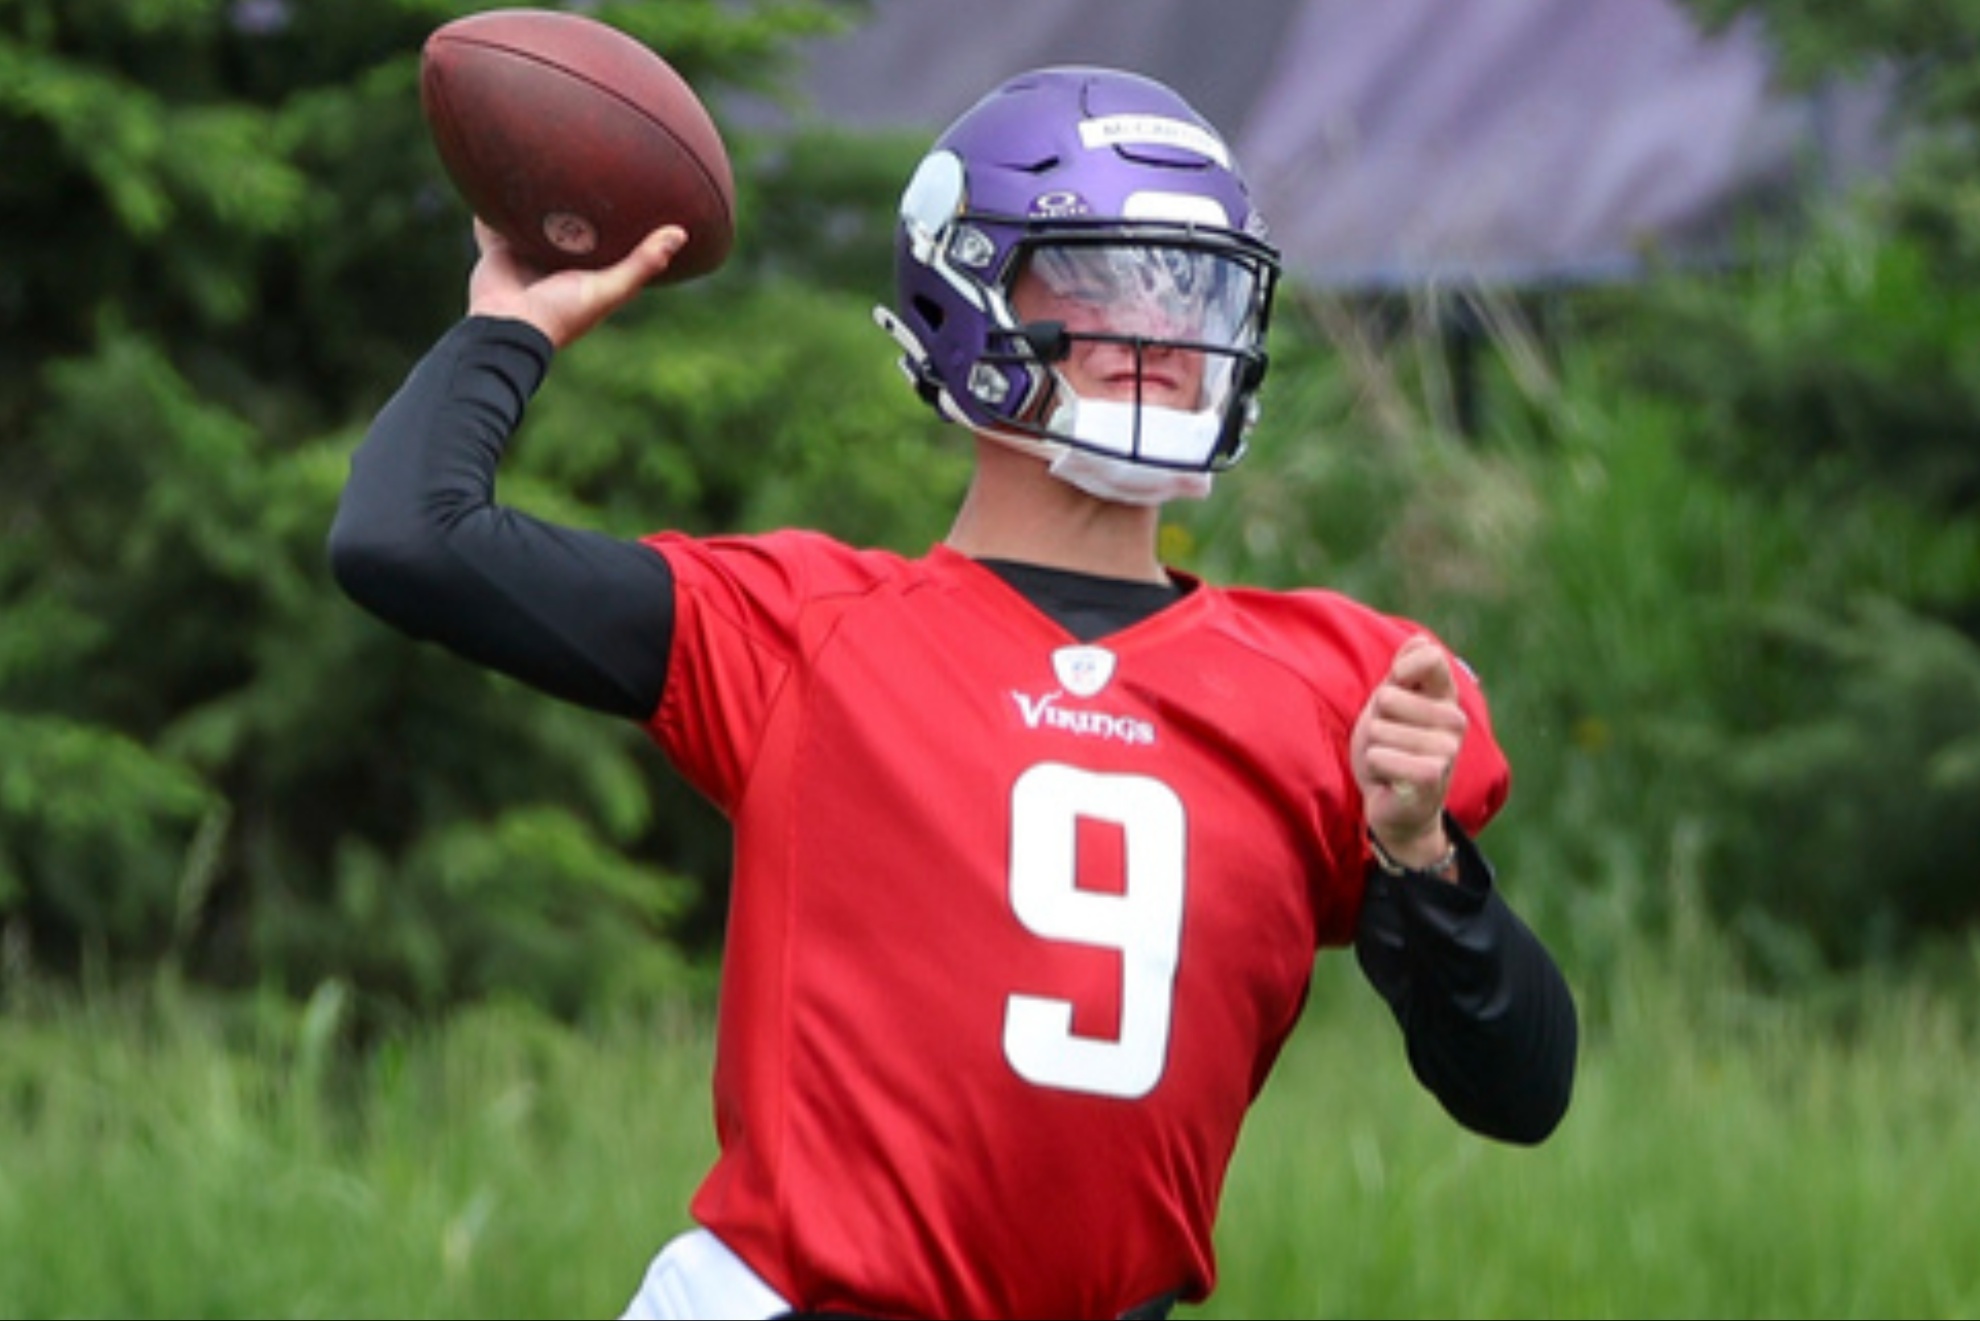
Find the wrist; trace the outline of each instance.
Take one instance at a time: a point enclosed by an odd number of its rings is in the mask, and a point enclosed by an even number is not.
[[[1384,842],[1371,826],[1367,833],[1370,848],[1377,866],[1390,875],[1417,874],[1443,880],[1456,880],[1459,871],[1457,845],[1441,827],[1428,831],[1405,844],[1392,847]]]

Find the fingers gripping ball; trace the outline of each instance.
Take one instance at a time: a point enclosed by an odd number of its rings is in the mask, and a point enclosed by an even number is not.
[[[423,46],[421,72],[421,103],[439,158],[455,188],[474,213],[511,241],[528,261],[545,269],[599,269],[621,260],[659,224],[680,224],[690,237],[657,282],[675,283],[709,274],[726,262],[735,237],[735,188],[727,149],[708,111],[688,83],[654,51],[619,29],[576,13],[512,7],[469,15],[436,28]]]

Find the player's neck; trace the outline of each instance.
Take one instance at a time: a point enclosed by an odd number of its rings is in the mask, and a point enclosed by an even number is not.
[[[1050,475],[1044,461],[986,441],[979,445],[977,468],[945,543],[971,558],[1007,560],[1135,581],[1168,582],[1156,552],[1160,509],[1127,505],[1096,499]]]

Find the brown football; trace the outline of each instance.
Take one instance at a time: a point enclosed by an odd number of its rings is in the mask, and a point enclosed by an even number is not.
[[[722,136],[696,92],[662,57],[631,35],[595,19],[560,11],[511,7],[474,14],[444,24],[429,35],[422,52],[421,103],[441,163],[467,206],[543,269],[598,268],[618,261],[659,224],[678,223],[689,238],[657,283],[675,283],[709,274],[726,262],[736,237],[733,171]]]

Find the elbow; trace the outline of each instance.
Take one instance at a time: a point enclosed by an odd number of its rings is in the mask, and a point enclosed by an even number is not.
[[[416,636],[422,632],[419,621],[426,616],[427,606],[421,596],[421,583],[427,576],[428,550],[416,541],[340,513],[326,539],[327,563],[332,580],[350,600],[378,618]]]
[[[1572,1099],[1572,1069],[1566,1069],[1550,1077],[1521,1079],[1515,1094],[1461,1098],[1441,1097],[1446,1110],[1461,1126],[1481,1137],[1512,1146],[1537,1147],[1552,1137],[1565,1119]]]
[[[346,595],[363,604],[379,582],[391,576],[393,560],[389,545],[372,531],[340,511],[326,539],[326,552],[331,578]]]
[[[1533,1147],[1544,1143],[1557,1131],[1569,1112],[1578,1062],[1578,1026],[1571,1009],[1557,1019],[1543,1041],[1534,1043],[1523,1066],[1506,1071],[1507,1086],[1495,1103],[1475,1114],[1457,1116],[1469,1127],[1484,1136],[1509,1145]]]
[[[1413,1039],[1409,1058],[1418,1078],[1460,1125],[1478,1135],[1510,1145],[1532,1147],[1545,1142],[1558,1130],[1570,1109],[1579,1056],[1578,1015],[1563,985],[1561,994],[1527,1004],[1525,1012],[1472,1018],[1463,1025]]]
[[[1488,1138],[1511,1146],[1538,1147],[1552,1137],[1565,1119],[1571,1104],[1571,1077],[1562,1079],[1558,1087],[1543,1095],[1529,1096],[1519,1110],[1484,1123],[1471,1125],[1475,1131]]]

